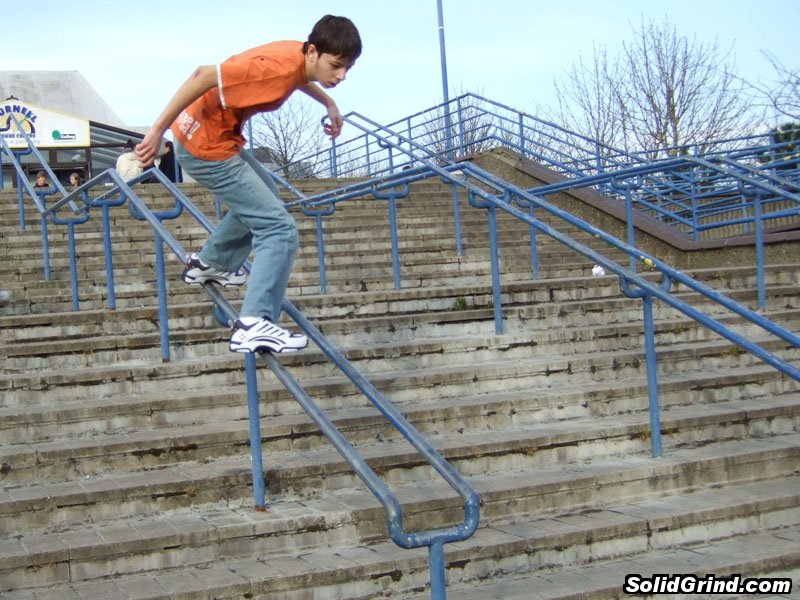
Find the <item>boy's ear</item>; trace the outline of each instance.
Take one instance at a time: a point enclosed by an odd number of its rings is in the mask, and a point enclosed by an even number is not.
[[[318,57],[318,51],[316,47],[313,43],[308,43],[307,45],[305,54],[308,59],[316,60]]]

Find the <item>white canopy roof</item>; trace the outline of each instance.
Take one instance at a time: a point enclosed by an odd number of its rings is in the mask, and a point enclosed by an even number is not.
[[[122,128],[127,127],[78,71],[0,71],[0,101],[12,96],[22,101],[37,104],[48,108],[84,118],[95,122]]]

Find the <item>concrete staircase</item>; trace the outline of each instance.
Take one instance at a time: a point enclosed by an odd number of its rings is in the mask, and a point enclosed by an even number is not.
[[[449,599],[620,598],[626,573],[669,573],[792,577],[800,572],[800,385],[667,307],[656,303],[664,457],[651,459],[640,303],[621,296],[616,277],[591,278],[592,263],[541,237],[541,277],[532,281],[526,227],[501,216],[505,334],[495,336],[485,215],[462,201],[465,255],[455,255],[450,189],[437,182],[420,182],[399,206],[403,289],[393,289],[386,205],[371,198],[344,203],[325,223],[328,294],[320,295],[313,221],[298,215],[303,240],[288,295],[346,354],[480,492],[482,525],[470,540],[445,547]],[[427,552],[400,549],[388,539],[384,511],[266,367],[260,368],[261,422],[269,508],[265,513],[253,511],[243,357],[227,352],[227,330],[215,324],[205,292],[179,282],[180,262],[169,259],[171,361],[161,361],[151,234],[123,208],[112,212],[117,310],[108,310],[99,218],[77,227],[81,310],[72,312],[65,228],[50,226],[53,281],[43,281],[39,225],[31,214],[24,233],[18,227],[15,195],[0,192],[0,248],[4,253],[0,290],[0,357],[0,597],[24,600],[193,599],[428,599]],[[399,495],[410,531],[460,523],[461,503],[359,393],[313,348],[280,359]],[[799,271],[796,263],[768,266],[768,317],[795,331],[800,329]],[[753,308],[756,301],[754,269],[747,265],[697,271],[692,274]],[[685,290],[680,295],[797,365],[799,349],[761,338],[753,328]],[[206,233],[185,215],[168,225],[189,251],[202,245]],[[170,205],[154,186],[139,187],[151,207]],[[213,200],[191,184],[183,187],[211,215]],[[327,182],[301,182],[309,193]],[[235,304],[242,291],[226,291]]]

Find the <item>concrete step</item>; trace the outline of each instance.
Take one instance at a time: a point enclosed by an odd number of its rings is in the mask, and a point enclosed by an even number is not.
[[[585,347],[575,342],[581,338],[544,338],[540,341],[530,333],[494,337],[439,338],[422,343],[411,340],[379,345],[369,344],[347,350],[361,372],[382,381],[401,401],[405,390],[424,380],[440,393],[455,386],[475,386],[477,382],[516,382],[515,387],[567,384],[571,381],[584,383],[644,376],[641,345],[620,343],[613,334],[600,357],[589,348],[599,338],[584,337]],[[139,394],[158,391],[167,382],[174,388],[199,390],[204,387],[237,384],[243,381],[241,356],[223,351],[218,354],[192,357],[175,353],[174,362],[164,363],[157,358],[107,364],[100,372],[79,353],[80,364],[74,360],[68,373],[45,362],[41,369],[0,374],[0,387],[5,393],[4,406],[10,408],[73,398],[102,398],[120,394]],[[725,341],[701,340],[696,343],[682,343],[659,349],[662,373],[696,373],[710,367],[732,369],[758,364],[759,360]],[[322,354],[312,345],[309,349],[283,357],[282,362],[291,368],[299,380],[309,384],[321,380],[331,383],[341,379],[334,368],[322,360]],[[787,349],[784,342],[764,339],[762,345],[788,360],[796,360],[797,349]],[[572,351],[558,355],[555,351],[563,348],[565,343]],[[110,357],[124,358],[123,347]],[[224,337],[216,343],[224,346]]]
[[[561,582],[572,598],[617,597],[622,580],[599,576],[598,565],[667,564],[660,572],[678,571],[676,555],[708,558],[700,566],[743,573],[776,573],[798,569],[800,386],[657,302],[656,319],[664,457],[651,459],[640,302],[621,297],[617,277],[590,278],[591,264],[540,236],[542,278],[531,282],[528,227],[499,214],[505,335],[494,335],[485,213],[462,206],[465,255],[455,258],[451,188],[430,181],[398,204],[403,290],[393,290],[385,201],[343,202],[324,224],[330,294],[319,295],[314,220],[297,215],[303,241],[289,295],[476,488],[481,496],[482,524],[473,539],[445,548],[451,597],[524,597],[543,575]],[[425,551],[402,551],[387,539],[385,513],[290,396],[263,367],[258,372],[269,512],[254,513],[242,358],[226,352],[226,330],[214,324],[205,292],[173,283],[180,261],[169,259],[172,362],[159,359],[151,236],[124,208],[113,215],[119,311],[108,311],[99,219],[78,227],[82,311],[72,312],[64,228],[50,228],[56,280],[43,284],[36,218],[19,233],[14,197],[0,207],[0,248],[15,257],[0,272],[11,299],[0,300],[0,329],[0,596],[43,599],[345,598],[359,600],[424,596],[429,574]],[[398,494],[411,530],[459,523],[462,507],[449,489],[352,386],[311,349],[280,359]],[[794,264],[767,266],[768,307],[763,314],[797,331],[800,273]],[[755,268],[722,266],[690,273],[740,302],[755,307]],[[797,365],[797,350],[761,336],[726,311],[714,309],[678,284],[676,294]],[[167,225],[188,250],[197,249],[207,234],[185,216]],[[149,205],[167,208],[169,199],[150,193]],[[213,198],[204,193],[197,201],[213,215]],[[579,232],[579,240],[594,248],[597,241]],[[238,303],[241,289],[227,295]]]
[[[645,589],[642,578],[670,577],[684,574],[687,589],[716,590],[710,597],[729,600],[737,598],[757,597],[776,600],[797,598],[796,583],[800,577],[798,549],[800,545],[800,527],[788,525],[753,534],[741,535],[668,549],[656,548],[639,556],[597,561],[561,569],[547,567],[530,569],[528,573],[506,573],[470,574],[469,579],[452,582],[448,588],[448,598],[455,600],[603,600],[623,597],[627,594],[624,587],[628,576],[639,575],[639,589]],[[777,578],[789,586],[789,591],[777,591],[772,595],[744,593],[744,581],[750,578]],[[430,600],[429,592],[398,595],[406,600]],[[699,597],[696,592],[685,597]],[[691,576],[698,578],[695,582],[690,581]]]
[[[48,507],[71,506],[71,502],[58,500],[62,495],[84,497],[88,488],[99,495],[108,476],[117,481],[108,489],[114,502],[130,503],[143,513],[148,502],[155,502],[153,510],[176,489],[190,487],[203,492],[185,495],[180,501],[232,501],[231,487],[236,487],[239,497],[246,497],[250,471],[245,470],[248,451],[248,429],[244,414],[213,423],[154,423],[150,426],[67,436],[68,430],[55,439],[3,445],[0,454],[3,484],[7,491],[2,529],[19,526],[24,515]],[[650,451],[649,424],[645,401],[627,414],[604,412],[603,407],[573,410],[563,401],[548,408],[526,405],[522,397],[509,395],[493,402],[475,397],[461,406],[443,400],[434,406],[400,407],[407,416],[462,473],[471,476],[560,465],[601,457],[646,454]],[[292,414],[262,418],[261,430],[269,486],[282,494],[306,497],[359,485],[353,474],[305,415]],[[694,404],[664,403],[661,423],[667,455],[684,446],[697,448],[722,441],[791,434],[797,426],[798,394],[750,400],[721,401],[700,410]],[[417,459],[416,454],[375,411],[364,408],[333,411],[333,421],[388,482],[396,484],[429,481],[437,477]],[[219,485],[219,477],[229,477],[238,472],[238,484]],[[97,507],[101,515],[112,509],[102,503]],[[151,491],[155,481],[163,491],[158,495]],[[94,512],[86,505],[84,517]],[[19,499],[34,501],[28,506]]]
[[[507,314],[532,317],[525,324],[525,328],[536,327],[544,318],[549,326],[556,318],[561,326],[565,318],[573,321],[594,315],[596,322],[608,320],[605,313],[626,321],[641,319],[638,302],[621,297],[613,278],[599,280],[573,277],[556,280],[521,281],[508,283],[504,286],[503,305]],[[374,317],[384,315],[389,318],[402,318],[406,315],[424,315],[433,311],[440,313],[489,308],[492,299],[491,286],[484,284],[456,287],[438,287],[320,295],[309,294],[294,299],[298,307],[318,319],[326,319],[328,327],[334,327],[331,318],[340,317],[342,323],[352,322],[352,317]],[[134,322],[149,321],[151,326],[157,315],[153,296],[154,282],[133,288],[125,287],[117,291],[118,311],[104,311],[104,298],[98,308],[90,309],[83,303],[82,310],[70,315],[70,323],[85,323],[91,319],[95,323],[88,333],[101,330],[97,322],[117,323],[120,319]],[[78,332],[77,327],[57,325],[63,318],[45,313],[0,316],[0,339],[25,339],[48,335],[49,330],[58,336],[75,336]],[[171,325],[181,329],[181,321],[190,311],[185,305],[191,304],[204,318],[204,323],[211,324],[209,308],[209,298],[199,287],[180,284],[169,284]],[[769,305],[776,307],[799,306],[794,283],[783,283],[782,271],[776,271],[768,294]],[[754,288],[741,281],[742,287],[727,287],[727,295],[746,306],[755,304],[756,294]],[[71,308],[71,293],[60,282],[43,287],[40,296],[49,300],[57,293]],[[698,294],[678,291],[679,297],[712,314],[722,314],[725,310],[706,303],[701,304]],[[241,294],[241,289],[228,288],[225,292],[234,302]],[[656,302],[656,316],[661,317],[671,310]],[[121,329],[117,326],[110,332],[119,333]],[[105,283],[99,289],[101,294],[105,293]],[[739,277],[735,270],[729,277]],[[619,312],[627,307],[628,313]],[[360,326],[360,318],[354,322]]]
[[[185,598],[215,597],[233,598],[256,585],[256,597],[266,598],[313,589],[368,599],[385,585],[383,578],[393,578],[392,593],[408,595],[427,583],[427,561],[424,551],[406,551],[378,538],[377,531],[385,527],[379,505],[365,497],[360,509],[347,509],[358,503],[351,492],[345,497],[332,496],[321,502],[275,502],[266,514],[237,509],[179,512],[107,526],[100,524],[65,530],[53,536],[25,535],[2,547],[5,589],[34,586],[53,593],[73,590],[87,598],[90,590],[129,589],[134,584],[140,593],[150,586],[159,593],[195,590]],[[800,555],[796,532],[800,523],[800,479],[792,477],[735,484],[732,477],[717,487],[672,495],[661,491],[615,503],[613,490],[583,504],[585,510],[568,513],[538,510],[533,515],[521,509],[498,518],[486,513],[485,523],[470,540],[451,545],[446,554],[450,584],[472,583],[502,572],[522,577],[533,569],[554,571],[624,558],[639,561],[655,551],[666,552],[696,548],[714,560],[731,558],[724,548],[737,541],[740,549],[758,539],[781,554],[770,553],[771,559],[754,560],[760,553],[738,551],[742,572],[797,566]],[[634,471],[640,477],[650,470],[643,462],[637,466],[627,461],[628,476],[619,464],[595,465],[593,492],[609,489],[602,482],[613,480],[616,491],[630,485]],[[187,586],[197,576],[224,564],[227,576],[211,576]],[[304,543],[287,545],[286,534],[299,528],[306,533]],[[662,473],[674,470],[660,464]]]

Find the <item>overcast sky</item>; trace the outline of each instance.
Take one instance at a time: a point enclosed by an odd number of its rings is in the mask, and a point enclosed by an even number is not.
[[[343,113],[355,111],[385,124],[440,103],[443,97],[436,0],[383,1],[379,0],[306,0],[291,2],[272,0],[192,1],[141,0],[131,3],[84,0],[73,3],[60,0],[34,0],[24,3],[25,16],[12,47],[4,43],[0,70],[78,70],[128,126],[149,125],[179,86],[199,64],[215,64],[244,49],[278,39],[305,40],[315,20],[327,13],[350,17],[360,30],[365,50],[345,82],[331,92]],[[451,97],[467,90],[523,111],[554,104],[554,81],[582,55],[591,59],[594,45],[605,46],[612,56],[643,18],[661,23],[666,17],[683,37],[717,45],[722,53],[731,50],[738,73],[749,81],[776,75],[761,51],[773,53],[787,68],[797,68],[800,57],[800,0],[670,0],[662,3],[649,0],[565,0],[542,2],[535,0],[443,0],[448,79]],[[10,20],[4,18],[4,39]]]

